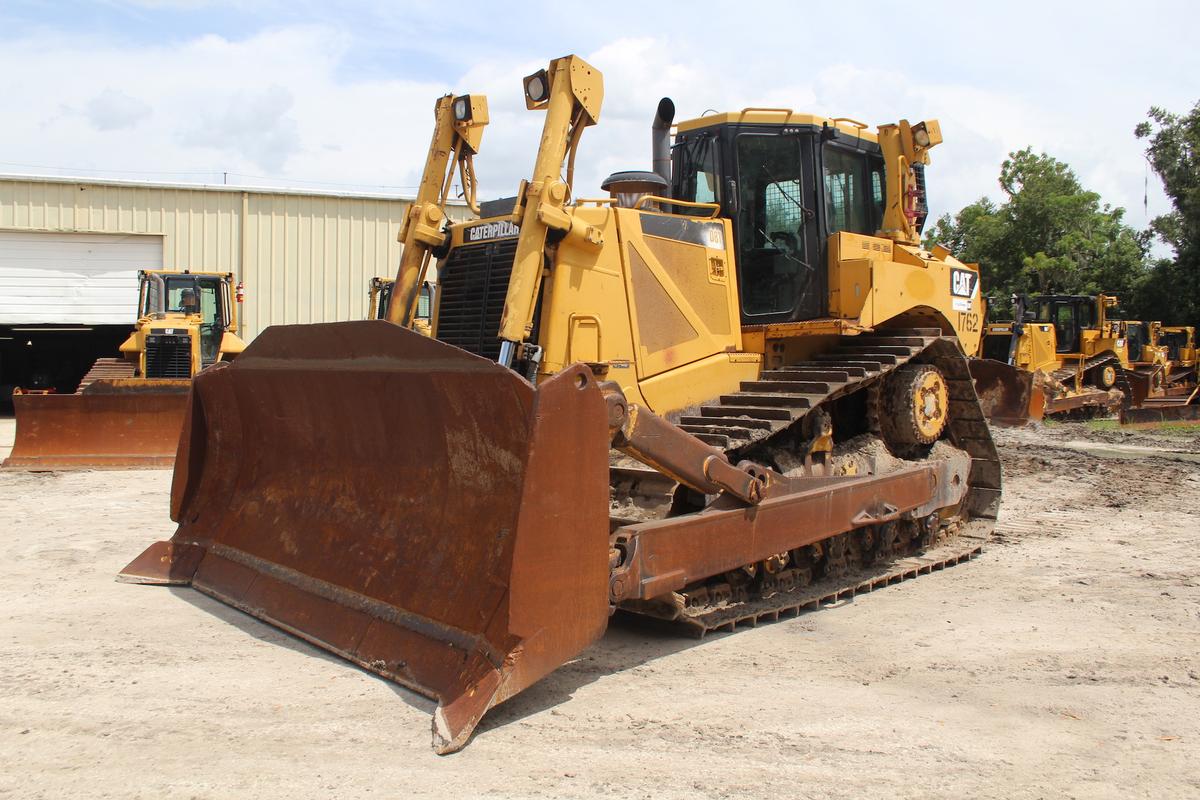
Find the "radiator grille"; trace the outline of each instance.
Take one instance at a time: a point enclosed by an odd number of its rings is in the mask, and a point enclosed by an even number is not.
[[[185,335],[149,334],[146,339],[146,377],[161,379],[186,379],[191,377],[191,348],[190,337]]]
[[[500,343],[497,337],[516,250],[517,238],[456,247],[439,269],[437,339],[475,354],[494,360],[499,356]]]
[[[1010,334],[993,334],[984,336],[983,357],[989,359],[1007,363],[1008,361],[1012,338]]]

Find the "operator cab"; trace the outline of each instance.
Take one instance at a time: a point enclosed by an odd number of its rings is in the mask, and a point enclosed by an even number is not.
[[[199,275],[186,272],[178,273],[142,272],[138,312],[140,317],[164,318],[166,314],[198,314],[202,317],[199,327],[202,365],[206,366],[216,362],[219,356],[222,337],[230,322],[229,284],[219,275]]]
[[[1051,324],[1055,327],[1057,353],[1077,353],[1081,351],[1083,330],[1098,327],[1099,321],[1096,316],[1096,298],[1086,296],[1047,295],[1034,297],[1024,301],[1024,307],[1032,317],[1031,321]]]
[[[1177,362],[1185,360],[1185,352],[1194,349],[1190,328],[1179,328],[1168,331],[1163,331],[1160,337],[1159,345],[1167,347],[1167,359]]]
[[[828,315],[828,249],[830,236],[842,231],[874,237],[883,225],[885,189],[884,160],[876,135],[858,123],[797,114],[788,110],[751,110],[717,114],[679,123],[672,152],[672,197],[682,200],[720,204],[721,214],[732,221],[737,253],[742,325],[751,325],[817,319]],[[706,210],[677,206],[675,213],[704,214]],[[924,225],[924,211],[917,221],[918,230]],[[918,179],[923,188],[921,165],[917,165]],[[917,206],[925,209],[923,196]]]
[[[378,297],[375,315],[375,319],[387,319],[394,288],[394,280],[377,279]],[[431,318],[433,289],[431,283],[427,281],[422,284],[419,294],[417,311],[415,315],[416,319],[428,322]]]
[[[1138,362],[1142,360],[1144,348],[1153,343],[1150,323],[1139,321],[1129,321],[1125,323],[1126,345],[1130,361]]]

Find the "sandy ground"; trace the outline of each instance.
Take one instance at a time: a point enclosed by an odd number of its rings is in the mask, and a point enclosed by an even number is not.
[[[760,797],[1200,797],[1200,438],[1093,432],[1081,424],[998,434],[1007,471],[1006,502],[995,544],[973,562],[790,620],[695,643],[618,619],[600,643],[546,680],[490,713],[464,753],[438,758],[429,750],[429,702],[190,591],[117,584],[112,576],[151,540],[168,537],[167,472],[0,473],[0,795],[18,797],[603,797],[635,798]],[[11,420],[0,420],[0,442],[11,438]]]

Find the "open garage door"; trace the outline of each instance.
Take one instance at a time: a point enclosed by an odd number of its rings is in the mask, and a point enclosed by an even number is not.
[[[0,231],[0,414],[11,412],[10,395],[14,387],[48,389],[61,393],[73,392],[83,375],[98,357],[117,357],[119,344],[127,337],[135,322],[138,269],[162,269],[163,247],[162,236],[26,231]]]

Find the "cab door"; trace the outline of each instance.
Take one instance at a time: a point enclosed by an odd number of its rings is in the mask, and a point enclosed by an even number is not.
[[[816,227],[817,205],[816,182],[812,173],[812,136],[777,132],[763,133],[748,132],[737,135],[733,144],[737,167],[737,201],[734,221],[742,325],[813,319],[825,314],[827,275],[820,258],[821,247]]]

